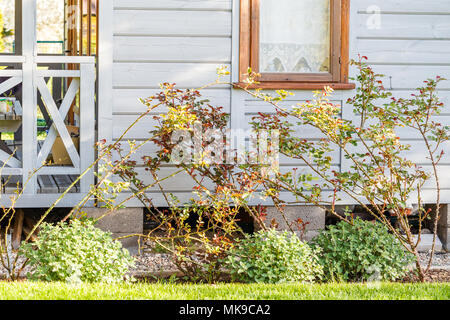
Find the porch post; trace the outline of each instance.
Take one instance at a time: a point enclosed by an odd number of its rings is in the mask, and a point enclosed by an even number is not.
[[[37,150],[37,92],[35,78],[35,73],[36,67],[35,58],[37,54],[36,23],[36,0],[22,0],[22,41],[21,45],[22,49],[22,54],[26,60],[23,66],[23,95],[22,99],[23,109],[22,137],[23,179],[24,194],[36,194],[37,178],[33,173],[36,168]]]
[[[15,27],[14,32],[15,42],[14,51],[15,55],[22,55],[22,0],[15,0]]]

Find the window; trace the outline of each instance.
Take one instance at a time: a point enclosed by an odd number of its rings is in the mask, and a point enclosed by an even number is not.
[[[240,51],[240,81],[244,80],[249,66],[254,71],[261,74],[258,87],[270,89],[321,89],[326,85],[339,89],[353,89],[354,85],[348,83],[348,34],[349,0],[241,0]]]

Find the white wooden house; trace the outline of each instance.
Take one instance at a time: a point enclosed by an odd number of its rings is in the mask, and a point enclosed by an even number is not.
[[[250,65],[264,75],[263,86],[268,89],[284,88],[296,91],[292,104],[312,98],[312,89],[320,89],[327,83],[336,89],[333,100],[343,104],[343,118],[353,118],[353,111],[346,106],[346,99],[354,94],[354,87],[348,79],[354,70],[347,70],[346,63],[359,54],[368,56],[370,64],[379,72],[387,75],[385,86],[399,96],[407,96],[427,78],[439,75],[450,79],[450,2],[446,0],[168,0],[98,0],[98,51],[95,57],[83,56],[40,56],[36,54],[35,21],[35,0],[16,0],[22,4],[17,16],[21,18],[21,52],[16,55],[0,55],[0,65],[13,64],[20,67],[0,71],[0,77],[9,77],[9,80],[0,84],[0,93],[19,83],[23,86],[21,102],[22,110],[23,149],[21,159],[13,159],[3,171],[3,175],[20,175],[25,182],[29,174],[48,153],[58,131],[66,146],[74,166],[45,167],[26,184],[25,193],[17,205],[25,207],[46,207],[55,200],[60,192],[45,192],[45,179],[55,181],[55,177],[73,176],[81,172],[94,160],[95,154],[93,146],[96,140],[114,141],[146,108],[137,99],[147,97],[158,91],[158,84],[162,82],[176,82],[180,88],[195,88],[214,80],[218,65],[225,65],[231,70],[230,81],[239,83],[243,71]],[[231,113],[231,127],[246,128],[252,115],[270,108],[250,97],[240,90],[227,86],[218,86],[202,92],[213,103],[224,107]],[[78,88],[80,92],[80,149],[76,150],[64,125],[65,116]],[[37,92],[41,94],[54,123],[46,143],[38,148],[36,129],[36,114]],[[44,79],[50,77],[74,78],[65,95],[67,98],[58,109],[45,85]],[[187,178],[178,177],[165,183],[165,188],[186,200],[191,193],[191,184]],[[401,136],[412,145],[411,157],[419,163],[427,165],[422,145],[406,129]],[[83,179],[76,193],[71,193],[58,206],[71,206],[87,191],[94,178],[92,172]],[[439,118],[450,125],[450,81],[445,81],[440,88],[440,95],[446,106]],[[450,163],[450,156],[440,166],[445,202],[450,200]],[[129,133],[126,138],[140,140],[145,139],[153,124],[150,116]],[[63,67],[59,70],[39,70],[37,64],[58,63]],[[337,169],[348,166],[344,157],[337,156],[334,165]],[[288,169],[299,165],[291,161],[282,161],[281,166]],[[316,132],[304,129],[305,138],[318,137]],[[155,188],[152,198],[162,205]],[[1,197],[1,205],[8,205],[8,196]],[[0,153],[0,160],[5,160],[8,154]],[[139,202],[129,202],[128,206],[139,206]],[[67,68],[68,64],[80,67],[73,68]],[[71,50],[72,55],[81,53]]]

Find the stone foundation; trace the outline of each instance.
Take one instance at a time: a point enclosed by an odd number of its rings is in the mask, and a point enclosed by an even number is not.
[[[266,213],[267,213],[265,224],[269,227],[273,219],[275,219],[278,226],[277,230],[284,231],[290,231],[288,224],[292,224],[292,230],[299,234],[301,234],[297,227],[296,220],[301,219],[305,223],[309,223],[306,227],[306,231],[304,234],[303,240],[310,241],[319,234],[319,232],[325,228],[325,221],[326,211],[320,208],[312,206],[291,206],[285,208],[284,211],[285,219],[276,207],[267,207]],[[254,229],[258,229],[256,224]]]
[[[114,238],[118,238],[128,236],[130,235],[143,234],[143,224],[144,212],[142,208],[129,208],[125,209],[119,209],[109,214],[100,220],[98,222],[96,226],[101,229],[112,233]],[[120,240],[123,246],[133,254],[137,254],[139,249],[138,236],[124,238]],[[96,219],[108,213],[109,209],[95,208],[87,208],[83,210],[89,218],[93,218]]]

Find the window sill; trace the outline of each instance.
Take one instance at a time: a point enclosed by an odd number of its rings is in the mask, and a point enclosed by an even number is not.
[[[257,84],[248,86],[249,89],[256,89],[279,90],[323,90],[327,85],[335,90],[352,90],[356,88],[356,85],[353,83],[307,83],[285,82],[262,82]],[[234,88],[242,88],[247,86],[248,84],[240,82],[234,84]]]

